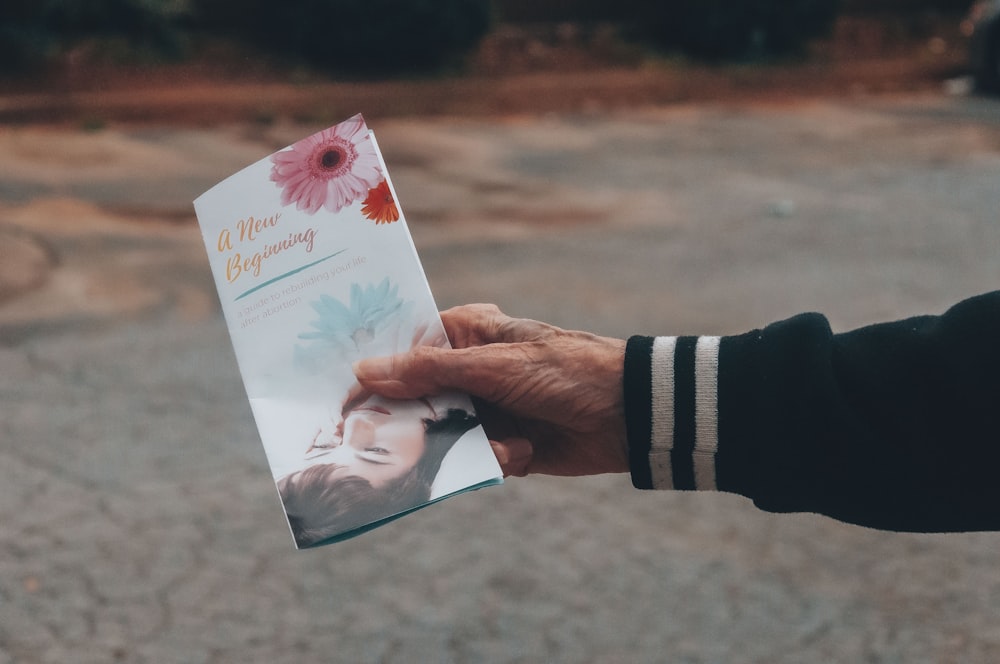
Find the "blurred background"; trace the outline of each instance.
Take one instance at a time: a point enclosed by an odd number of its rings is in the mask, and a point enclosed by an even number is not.
[[[992,662],[1000,660],[1000,536],[990,533],[937,536],[878,533],[811,515],[769,515],[736,496],[636,492],[626,476],[522,479],[446,501],[354,540],[302,553],[293,549],[236,366],[190,201],[231,173],[323,127],[362,111],[376,132],[438,305],[489,300],[513,314],[610,335],[739,333],[809,309],[825,312],[838,330],[942,309],[1000,285],[1000,55],[997,2],[942,0],[591,0],[285,1],[177,0],[5,1],[0,8],[0,658],[0,662]]]
[[[29,96],[5,99],[0,119],[15,121],[66,120],[95,124],[119,119],[227,121],[236,119],[266,122],[282,117],[331,123],[362,100],[368,115],[489,114],[520,111],[591,110],[702,99],[717,100],[722,94],[851,94],[936,88],[947,78],[973,73],[980,89],[997,86],[996,3],[959,0],[744,0],[740,2],[613,0],[445,0],[438,2],[296,0],[280,3],[221,0],[8,0],[0,10],[0,75],[5,91]],[[135,95],[156,90],[160,95],[140,101]],[[271,86],[249,91],[246,84]]]

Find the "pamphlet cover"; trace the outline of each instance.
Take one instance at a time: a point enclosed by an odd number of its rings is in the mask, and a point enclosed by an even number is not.
[[[346,539],[451,495],[502,482],[502,474],[467,396],[456,394],[393,402],[361,391],[350,366],[358,359],[402,352],[416,345],[448,345],[444,329],[374,135],[359,114],[264,158],[213,187],[194,202],[223,310],[254,417],[296,546],[304,548]]]

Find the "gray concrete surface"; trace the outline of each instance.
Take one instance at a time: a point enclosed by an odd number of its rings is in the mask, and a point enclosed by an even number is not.
[[[1000,662],[1000,534],[929,536],[878,533],[811,515],[769,516],[735,496],[639,493],[623,475],[575,480],[534,477],[453,499],[347,543],[305,552],[293,551],[220,316],[189,201],[215,181],[317,127],[276,125],[205,130],[112,127],[96,133],[33,127],[0,129],[0,662],[500,662],[936,662]],[[1000,104],[986,99],[929,97],[746,107],[695,106],[594,116],[379,122],[374,123],[440,306],[493,300],[514,314],[607,333],[736,333],[806,309],[825,311],[838,329],[905,315],[940,311],[956,300],[1000,286]]]

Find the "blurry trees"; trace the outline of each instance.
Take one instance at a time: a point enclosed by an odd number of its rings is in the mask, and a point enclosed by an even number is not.
[[[0,5],[0,70],[21,71],[64,53],[83,40],[126,40],[131,47],[170,56],[177,53],[190,35],[224,34],[250,44],[255,50],[300,58],[319,68],[336,71],[397,73],[436,67],[475,47],[491,26],[493,15],[492,0],[1,0]]]
[[[964,15],[971,7],[973,0],[843,0],[843,9],[847,12],[862,14],[885,14],[889,13],[902,14],[922,12],[931,12],[950,15]]]
[[[176,54],[181,50],[185,25],[190,15],[189,0],[3,0],[0,4],[0,69],[11,71],[30,69],[64,52],[84,39],[122,40],[137,50],[145,49],[162,54]]]
[[[401,73],[438,67],[473,49],[489,31],[493,17],[492,0],[198,0],[198,18],[204,26],[250,41],[258,48],[301,58],[317,67],[342,73]]]
[[[662,51],[677,51],[700,57],[722,59],[777,55],[801,51],[809,41],[828,32],[836,17],[840,0],[497,0],[501,16],[506,19],[530,21],[572,20],[576,19],[613,21],[621,26],[624,32]]]
[[[677,52],[712,59],[752,58],[801,52],[810,41],[830,31],[839,11],[910,16],[923,12],[954,14],[966,11],[972,0],[0,0],[0,71],[24,71],[65,54],[82,42],[117,43],[127,56],[179,56],[192,36],[209,40],[221,35],[245,43],[255,51],[303,61],[314,67],[340,74],[397,74],[440,68],[473,51],[497,20],[524,23],[585,22],[615,26],[616,32],[662,51]]]
[[[840,0],[667,0],[659,2],[647,2],[639,13],[638,33],[660,47],[679,50],[687,54],[714,59],[722,59],[793,54],[803,51],[809,42],[830,32],[837,14]]]

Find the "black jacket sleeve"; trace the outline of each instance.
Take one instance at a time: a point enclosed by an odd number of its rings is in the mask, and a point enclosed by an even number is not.
[[[633,481],[639,488],[714,489],[746,495],[762,509],[779,512],[808,511],[879,529],[931,532],[1000,529],[1000,291],[965,300],[940,316],[924,316],[833,335],[824,316],[808,313],[737,337],[630,338],[625,367],[625,396]]]

